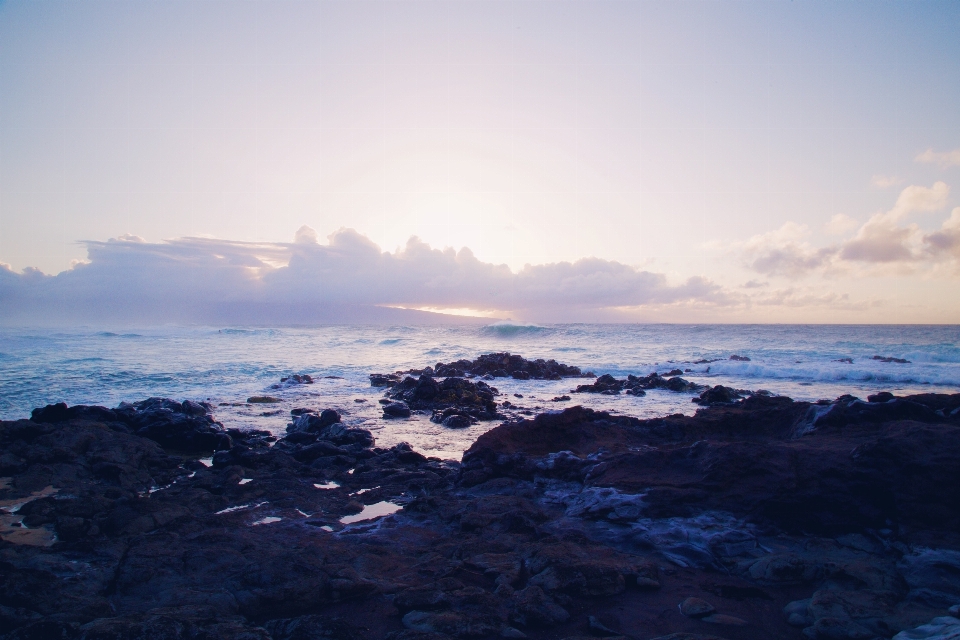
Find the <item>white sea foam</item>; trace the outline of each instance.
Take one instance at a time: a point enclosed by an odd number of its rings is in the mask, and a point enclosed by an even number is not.
[[[506,350],[530,358],[552,358],[593,372],[621,377],[682,369],[684,378],[700,384],[760,389],[804,400],[835,397],[848,393],[862,397],[886,389],[900,395],[931,391],[952,393],[960,390],[960,327],[887,326],[575,325],[537,325],[505,321],[484,326],[417,327],[327,326],[310,328],[170,327],[137,330],[136,335],[114,327],[106,337],[89,328],[77,332],[0,329],[0,419],[27,418],[32,408],[56,402],[112,406],[153,396],[208,401],[215,405],[216,417],[228,427],[264,429],[283,436],[291,408],[338,409],[346,425],[371,429],[380,447],[407,441],[424,454],[455,459],[497,421],[483,422],[461,430],[449,430],[419,414],[402,421],[384,421],[378,401],[385,390],[370,386],[368,374],[413,369]],[[578,405],[644,418],[696,411],[691,394],[652,389],[643,397],[570,393],[574,387],[588,380],[528,381],[499,378],[491,382],[508,400],[532,414]],[[282,402],[269,408],[245,404],[247,396],[276,395]],[[310,374],[317,383],[271,386],[295,373]],[[880,362],[872,356],[903,358],[910,363]],[[750,358],[748,362],[728,359],[733,354]],[[566,394],[572,400],[552,402]]]

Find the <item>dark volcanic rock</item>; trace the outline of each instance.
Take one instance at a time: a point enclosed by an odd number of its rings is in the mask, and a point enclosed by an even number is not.
[[[618,394],[622,391],[631,394],[640,396],[645,395],[645,389],[666,389],[677,392],[697,391],[705,387],[688,381],[671,372],[672,377],[663,377],[656,373],[652,373],[644,377],[630,375],[624,380],[617,379],[609,374],[601,375],[594,383],[587,385],[580,385],[573,391],[579,393],[598,393],[612,395]]]
[[[311,375],[305,374],[294,374],[293,376],[281,378],[280,383],[296,384],[313,384],[314,381]]]
[[[233,445],[230,436],[225,433],[221,424],[213,419],[209,405],[186,401],[182,403],[160,398],[151,398],[133,405],[135,412],[131,423],[137,434],[155,441],[166,448],[189,452],[204,452],[227,449]]]
[[[399,374],[381,374],[375,373],[369,375],[371,386],[378,387],[387,387],[392,386],[400,381],[403,377]]]
[[[494,399],[499,394],[498,390],[482,381],[473,381],[452,376],[439,382],[429,375],[422,375],[417,379],[408,376],[390,389],[387,393],[389,398],[405,404],[410,409],[435,411],[433,420],[440,422],[451,414],[442,415],[444,410],[451,410],[456,413],[480,420],[491,420],[499,417]]]
[[[150,398],[134,404],[124,403],[114,410],[98,406],[86,406],[80,405],[68,408],[66,404],[62,403],[33,410],[31,417],[32,422],[57,424],[68,420],[86,420],[107,423],[124,430],[135,431],[138,435],[154,440],[166,448],[192,453],[207,452],[231,448],[232,444],[230,436],[212,416],[212,407],[207,403],[199,403],[188,400],[181,402],[164,398]]]
[[[871,359],[885,363],[909,364],[911,362],[909,360],[893,357],[887,356],[883,356],[875,355]]]
[[[733,388],[717,385],[702,392],[698,398],[694,398],[692,401],[698,404],[705,405],[712,405],[733,404],[743,398],[740,391]]]
[[[287,425],[286,429],[287,433],[302,432],[317,434],[331,425],[341,422],[341,415],[336,411],[332,409],[324,409],[318,416],[313,410],[305,409],[295,409],[290,412],[294,417],[292,422]]]
[[[392,402],[383,406],[383,414],[385,418],[401,418],[410,417],[412,413],[408,405],[401,401],[396,402]]]
[[[737,392],[714,387],[695,416],[642,420],[576,407],[498,426],[482,436],[465,455],[462,464],[427,458],[405,445],[375,449],[370,432],[345,426],[335,412],[296,411],[303,425],[272,445],[267,434],[229,430],[232,446],[215,454],[212,467],[140,435],[135,428],[138,408],[44,408],[30,421],[0,422],[0,557],[0,636],[12,638],[117,638],[423,640],[508,637],[551,638],[598,636],[702,638],[718,627],[727,639],[856,637],[885,638],[943,615],[960,597],[960,396],[930,394],[865,402],[849,397],[813,405],[758,393],[728,402]],[[420,378],[407,387],[427,403],[443,393],[442,382]],[[436,417],[470,420],[469,413],[434,407]],[[210,416],[207,409],[181,405],[177,415]],[[359,521],[370,512],[394,512],[392,516]]]
[[[584,375],[578,367],[562,364],[553,359],[547,360],[540,359],[528,360],[519,355],[506,353],[483,354],[473,361],[461,360],[451,363],[437,363],[433,370],[433,375],[440,377],[461,377],[467,375],[480,376],[489,375],[495,377],[512,377],[523,380],[532,379],[547,379],[556,380],[566,377],[580,377]]]
[[[686,516],[710,507],[768,522],[788,531],[817,531],[837,534],[869,528],[910,527],[947,531],[960,526],[960,467],[954,463],[960,453],[960,415],[945,419],[918,396],[880,404],[843,399],[824,407],[785,399],[755,395],[734,406],[715,407],[691,417],[677,415],[655,420],[638,420],[577,407],[504,426],[482,435],[463,457],[463,481],[471,483],[499,476],[526,478],[544,474],[572,477],[590,475],[591,481],[631,492],[643,491],[648,514]],[[559,451],[570,451],[575,458],[550,470],[535,458]],[[925,400],[948,407],[960,402],[959,395]],[[583,458],[601,448],[608,450],[601,463]]]
[[[593,377],[592,373],[581,371],[578,367],[559,363],[553,359],[546,360],[542,359],[528,360],[519,355],[507,353],[493,353],[482,355],[472,361],[464,359],[449,363],[438,363],[433,367],[429,366],[420,370],[399,371],[394,374],[370,374],[371,386],[393,386],[400,382],[406,374],[441,378],[484,377],[490,378],[503,377],[511,377],[522,380],[537,379],[557,380],[568,377]]]

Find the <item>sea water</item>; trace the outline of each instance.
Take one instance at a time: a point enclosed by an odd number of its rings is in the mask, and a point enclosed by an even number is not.
[[[502,322],[485,325],[455,325],[444,327],[388,326],[322,326],[309,328],[169,327],[123,331],[0,329],[0,419],[27,418],[32,408],[56,402],[110,405],[156,396],[207,401],[215,405],[217,419],[229,427],[266,429],[278,435],[284,432],[292,407],[335,408],[347,425],[370,429],[381,447],[406,441],[425,454],[457,459],[476,438],[499,422],[485,422],[458,431],[432,423],[425,412],[406,420],[383,419],[379,401],[384,389],[371,387],[368,374],[394,372],[496,352],[509,352],[529,358],[552,358],[597,374],[638,375],[682,369],[684,378],[705,385],[721,384],[743,389],[762,389],[801,400],[831,399],[846,393],[862,397],[883,389],[899,394],[960,391],[960,326],[689,325],[620,325],[598,324],[538,325]],[[643,397],[569,393],[575,386],[591,380],[527,381],[499,378],[491,382],[518,410],[533,414],[577,404],[643,418],[679,413],[692,414],[699,406],[690,402],[695,394],[653,390]],[[315,384],[273,387],[283,378],[296,373],[312,375]],[[247,397],[268,394],[282,400],[275,404],[247,404]],[[875,356],[909,362],[878,361]],[[571,401],[553,401],[567,394]],[[730,360],[732,354],[749,360]]]

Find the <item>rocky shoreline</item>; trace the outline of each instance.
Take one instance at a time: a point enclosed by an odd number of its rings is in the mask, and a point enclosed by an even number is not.
[[[779,638],[951,638],[960,628],[960,406],[960,395],[872,396],[866,402],[849,396],[813,404],[715,386],[701,391],[697,415],[644,420],[576,407],[508,420],[480,437],[459,462],[424,457],[406,445],[378,449],[370,432],[344,425],[334,410],[295,409],[285,437],[223,428],[208,405],[155,398],[114,408],[56,405],[36,410],[30,420],[0,422],[0,632],[3,638],[238,638],[266,640],[628,637],[681,640]],[[387,401],[433,411],[436,419],[492,419],[495,390],[467,360],[391,381]],[[622,381],[602,377],[583,393],[688,386],[678,374]]]

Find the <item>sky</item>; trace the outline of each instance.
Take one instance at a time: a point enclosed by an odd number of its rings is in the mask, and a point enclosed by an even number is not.
[[[960,322],[960,33],[960,4],[952,2],[485,0],[59,2],[3,1],[0,11],[0,323],[120,321],[280,322],[350,305],[438,311],[530,321],[807,322]],[[170,300],[192,302],[173,313]]]

